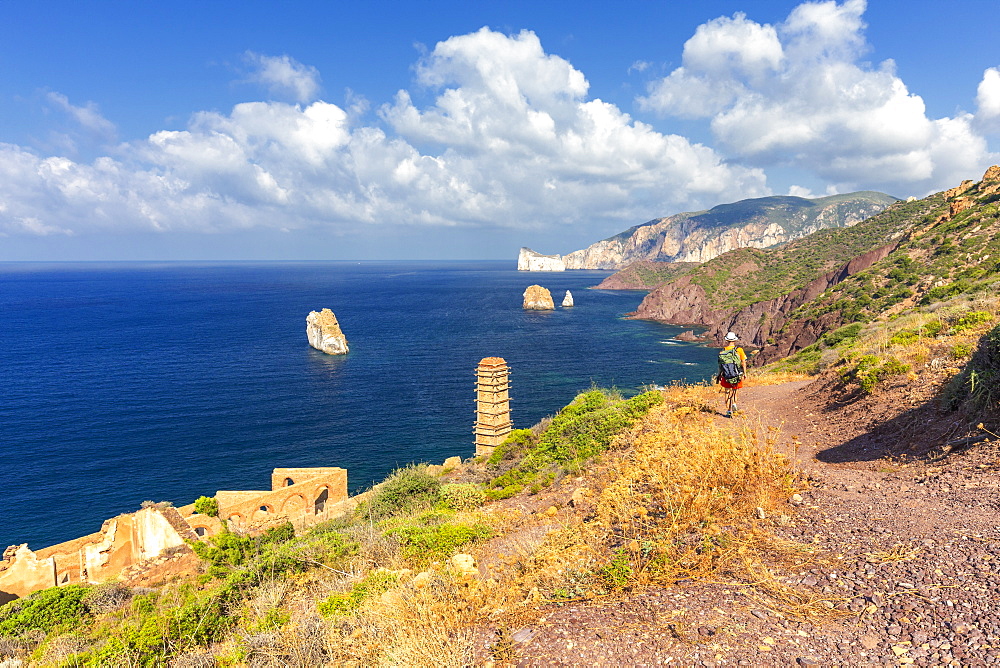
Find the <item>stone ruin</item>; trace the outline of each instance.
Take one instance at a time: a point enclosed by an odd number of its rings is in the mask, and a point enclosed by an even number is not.
[[[0,604],[49,587],[71,584],[97,584],[114,580],[129,582],[165,578],[196,565],[198,560],[189,546],[189,542],[207,539],[223,530],[223,519],[232,531],[250,534],[289,520],[298,532],[321,521],[338,517],[355,506],[357,501],[347,496],[347,470],[339,467],[276,468],[271,472],[271,490],[218,491],[215,497],[219,507],[218,518],[195,513],[194,504],[176,508],[168,503],[147,504],[140,510],[106,520],[98,532],[35,551],[24,544],[7,547],[0,559]]]
[[[505,440],[512,430],[509,391],[509,368],[503,358],[495,357],[482,358],[476,372],[477,419],[474,429],[475,436],[476,456],[492,454],[494,448]]]

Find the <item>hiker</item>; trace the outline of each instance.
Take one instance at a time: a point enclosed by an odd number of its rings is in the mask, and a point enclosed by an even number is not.
[[[726,390],[727,411],[725,417],[731,417],[737,411],[736,396],[737,392],[742,386],[742,382],[747,373],[747,356],[743,349],[735,344],[738,338],[734,332],[728,332],[725,337],[726,345],[719,354],[719,371],[716,380]]]

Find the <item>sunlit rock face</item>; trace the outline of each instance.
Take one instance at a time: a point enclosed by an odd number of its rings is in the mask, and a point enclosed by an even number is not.
[[[532,285],[527,288],[523,294],[524,299],[523,304],[523,308],[527,310],[553,310],[555,307],[550,291],[542,286],[536,285]]]
[[[518,271],[563,271],[567,268],[561,256],[557,255],[544,255],[536,252],[526,247],[520,249],[518,260]]]
[[[571,293],[568,289],[565,294],[564,298],[562,302],[562,307],[574,307],[574,300]]]
[[[326,308],[319,312],[313,311],[309,313],[306,319],[306,331],[309,344],[314,348],[328,354],[335,355],[347,354],[349,350],[347,341],[333,312]]]
[[[748,247],[765,248],[806,236],[821,229],[851,226],[887,208],[896,199],[878,192],[864,192],[814,199],[780,196],[753,199],[717,206],[707,211],[682,213],[649,221],[587,247],[564,255],[561,259],[566,269],[620,269],[636,261],[647,260],[662,262],[706,262],[731,250]]]

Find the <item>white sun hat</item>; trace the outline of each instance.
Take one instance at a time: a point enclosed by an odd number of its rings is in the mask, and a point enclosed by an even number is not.
[[[728,332],[725,337],[725,340],[730,341],[734,341],[738,340],[738,339],[737,335],[733,332]]]

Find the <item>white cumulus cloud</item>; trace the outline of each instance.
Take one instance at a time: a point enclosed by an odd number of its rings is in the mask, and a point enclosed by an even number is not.
[[[980,123],[989,131],[1000,132],[1000,71],[996,68],[988,68],[984,73],[983,77],[977,89],[976,101],[977,105],[976,120]]]
[[[304,65],[287,55],[279,56],[268,56],[249,51],[245,55],[246,61],[254,68],[249,79],[265,86],[273,95],[289,97],[296,102],[304,103],[316,100],[320,87],[320,75],[316,68]]]
[[[248,228],[357,230],[359,226],[392,225],[573,228],[583,241],[612,233],[626,225],[687,207],[694,208],[768,193],[762,170],[729,165],[712,149],[679,136],[660,133],[608,103],[588,97],[587,79],[566,60],[546,53],[533,32],[507,35],[487,29],[443,41],[417,65],[417,81],[434,95],[432,104],[418,108],[406,90],[378,110],[383,125],[362,124],[356,115],[323,100],[305,106],[275,101],[238,103],[229,113],[196,112],[183,130],[164,130],[118,147],[113,155],[86,164],[63,157],[45,157],[17,146],[0,146],[0,188],[0,229],[10,233],[29,230],[23,221],[39,220],[37,230],[75,232],[89,228],[222,231]],[[310,74],[276,79],[304,84],[299,99],[308,99],[312,70],[299,67],[278,70]],[[261,63],[286,62],[261,57]]]
[[[862,16],[867,6],[863,0],[829,1],[799,4],[781,25],[758,25],[743,14],[716,19],[700,26],[684,46],[682,66],[649,86],[648,94],[637,101],[642,109],[663,115],[707,120],[721,150],[744,164],[766,167],[779,165],[806,170],[841,190],[879,187],[891,192],[929,191],[958,181],[980,170],[991,158],[985,140],[975,130],[973,116],[962,113],[943,119],[928,118],[922,97],[911,93],[896,73],[892,60],[873,66],[861,60],[868,49]],[[980,88],[980,114],[987,115],[994,100],[1000,100],[1000,92],[986,78]]]

